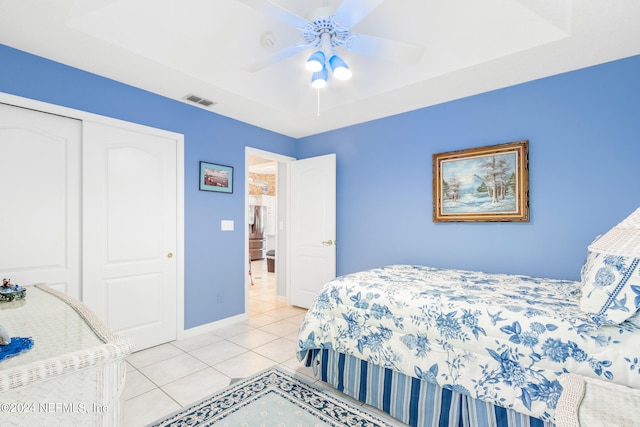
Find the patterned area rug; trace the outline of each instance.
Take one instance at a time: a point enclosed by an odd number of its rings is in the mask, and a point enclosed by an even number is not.
[[[261,373],[232,385],[226,389],[150,425],[154,427],[167,426],[177,427],[182,426],[213,426],[218,427],[229,426],[300,427],[342,426],[393,427],[376,416],[337,397],[327,393],[304,381],[274,368]]]

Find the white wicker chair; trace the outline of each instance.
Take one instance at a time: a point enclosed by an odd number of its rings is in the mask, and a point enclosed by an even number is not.
[[[555,417],[556,427],[633,427],[638,426],[638,415],[640,411],[640,390],[634,389],[609,382],[572,374],[563,374],[560,379],[563,390],[556,407]]]

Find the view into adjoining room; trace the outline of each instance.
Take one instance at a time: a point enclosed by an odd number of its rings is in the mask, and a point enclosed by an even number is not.
[[[250,268],[250,277],[251,287],[256,286],[256,282],[272,284],[273,295],[277,294],[277,273],[275,268],[277,229],[277,209],[278,199],[277,188],[278,178],[276,161],[251,155],[248,159],[249,165],[247,178],[248,186],[248,225]]]

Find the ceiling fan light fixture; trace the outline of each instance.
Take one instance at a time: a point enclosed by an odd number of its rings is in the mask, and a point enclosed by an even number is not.
[[[330,57],[329,62],[332,72],[335,77],[340,80],[347,80],[352,77],[352,73],[345,61],[337,55],[334,54]]]
[[[320,72],[325,66],[325,54],[321,51],[316,51],[310,56],[305,65],[306,69],[315,73]]]
[[[324,65],[323,67],[320,71],[316,72],[313,73],[312,77],[311,86],[316,89],[320,89],[326,86],[328,77],[328,71],[327,69]]]

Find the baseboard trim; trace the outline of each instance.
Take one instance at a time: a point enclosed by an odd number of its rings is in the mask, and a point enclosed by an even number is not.
[[[178,334],[178,339],[185,339],[205,333],[210,332],[214,332],[219,329],[241,321],[245,321],[249,319],[249,315],[246,313],[234,316],[217,321],[205,324],[192,328],[184,330],[182,334]]]

